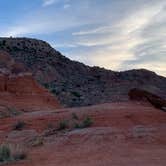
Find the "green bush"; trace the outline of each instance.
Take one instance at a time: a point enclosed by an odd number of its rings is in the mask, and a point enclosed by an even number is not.
[[[21,148],[18,144],[12,145],[8,146],[10,145],[3,144],[1,145],[0,146],[0,164],[3,163],[7,163],[13,161],[22,160],[26,158],[26,154],[25,150]]]
[[[87,117],[83,120],[82,124],[82,128],[90,127],[93,123],[93,122],[92,118],[88,117]]]
[[[81,96],[82,95],[78,92],[74,91],[72,92],[71,92],[73,96],[80,98]]]
[[[92,118],[88,117],[86,117],[83,121],[83,122],[79,124],[80,123],[75,123],[74,128],[85,128],[90,127],[93,123],[93,122]]]
[[[75,123],[74,126],[74,128],[78,129],[81,128],[81,125],[77,123]]]
[[[7,162],[11,160],[12,159],[11,155],[11,151],[8,145],[1,145],[0,148],[0,162]]]
[[[3,40],[2,43],[3,46],[7,45],[6,44],[6,40]]]

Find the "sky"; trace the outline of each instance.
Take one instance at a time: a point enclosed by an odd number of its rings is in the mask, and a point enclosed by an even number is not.
[[[166,76],[166,0],[0,0],[0,36],[27,37],[42,39],[50,43],[52,47],[71,59],[79,61],[91,66],[98,66],[118,71],[141,68],[145,68],[156,72],[161,75]]]

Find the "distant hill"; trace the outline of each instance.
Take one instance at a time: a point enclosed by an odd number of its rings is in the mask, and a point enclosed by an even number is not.
[[[31,72],[33,76],[40,84],[44,86],[57,96],[60,102],[65,106],[83,106],[103,103],[115,101],[124,101],[128,100],[128,93],[130,89],[135,88],[143,89],[147,91],[151,92],[160,96],[166,98],[166,78],[158,75],[153,72],[144,69],[136,70],[132,70],[121,72],[117,72],[97,67],[90,67],[78,62],[70,60],[57,51],[53,48],[47,43],[43,41],[34,39],[26,38],[0,38],[0,50],[6,52],[16,61],[19,66],[14,68],[15,72],[22,69],[25,71]],[[1,60],[0,65],[4,65]]]

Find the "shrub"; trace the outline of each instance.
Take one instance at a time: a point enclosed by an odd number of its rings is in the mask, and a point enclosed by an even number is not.
[[[79,97],[77,98],[81,97],[81,94],[78,92],[75,91],[71,92],[72,94],[73,95],[76,97]]]
[[[26,123],[22,121],[18,121],[15,125],[14,123],[13,130],[19,130],[23,129],[26,124],[24,124]]]
[[[1,145],[0,146],[0,162],[7,162],[11,160],[11,151],[8,145],[3,144]]]
[[[7,163],[13,161],[22,160],[26,158],[26,154],[23,148],[22,148],[18,145],[9,145],[4,144],[0,145],[0,163]]]
[[[66,120],[62,120],[64,121],[59,122],[58,130],[65,130],[68,126],[68,122]]]
[[[78,129],[81,128],[81,125],[77,123],[75,123],[74,126],[74,128]]]
[[[85,128],[89,127],[93,124],[93,120],[89,117],[86,117],[81,124],[77,123],[75,123],[74,128]]]
[[[15,46],[11,49],[13,49],[13,51],[18,51],[19,49],[19,48]]]
[[[3,46],[7,45],[6,44],[6,40],[3,40],[2,43]]]
[[[82,124],[82,128],[90,127],[93,123],[93,121],[90,117],[86,117],[83,121]]]
[[[56,94],[57,93],[56,89],[53,89],[50,91],[54,94]]]

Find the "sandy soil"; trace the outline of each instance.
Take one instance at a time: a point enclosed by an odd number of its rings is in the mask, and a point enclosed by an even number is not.
[[[11,118],[5,118],[0,120],[0,141],[3,142],[24,144],[27,149],[27,159],[17,162],[8,164],[11,166],[84,166],[159,166],[166,166],[166,113],[154,108],[150,104],[134,102],[123,103],[110,103],[88,107],[74,108],[58,109],[50,111],[45,111],[41,109],[43,111],[30,112]],[[92,118],[94,123],[91,127],[82,129],[74,129],[73,126],[76,120],[72,119],[72,113],[76,113],[79,118],[78,122],[81,122],[84,118],[88,116]],[[57,131],[56,129],[60,120],[66,120],[70,123],[69,128],[64,131]],[[12,126],[19,120],[26,122],[26,125],[22,131],[13,131]],[[43,145],[34,147],[30,146],[29,142],[36,137],[43,137]]]

